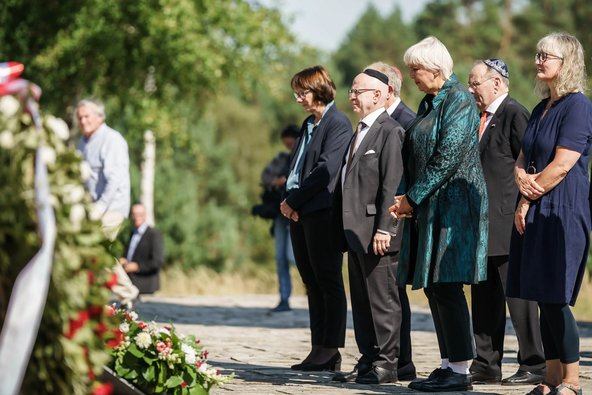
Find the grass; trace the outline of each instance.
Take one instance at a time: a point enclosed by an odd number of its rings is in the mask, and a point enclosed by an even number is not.
[[[205,267],[201,267],[188,272],[183,271],[177,268],[169,268],[162,271],[161,278],[161,289],[158,294],[165,296],[208,295],[272,294],[278,293],[276,272],[273,268],[253,265],[245,265],[235,270],[219,273]],[[592,280],[586,273],[576,305],[573,309],[574,315],[578,321],[592,321]],[[295,267],[291,268],[293,295],[305,295],[305,289]],[[408,286],[408,294],[411,303],[427,306],[427,300],[422,290],[411,291]],[[347,289],[347,271],[344,265],[344,279]],[[470,291],[467,286],[465,293],[470,301]]]

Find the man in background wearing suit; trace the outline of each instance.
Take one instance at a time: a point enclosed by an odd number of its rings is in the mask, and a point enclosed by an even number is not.
[[[339,184],[336,189],[336,205],[341,204],[343,235],[348,249],[348,267],[355,336],[361,357],[352,373],[335,375],[333,381],[355,381],[362,384],[378,384],[398,381],[397,366],[399,351],[401,319],[401,307],[395,276],[399,246],[394,241],[398,230],[389,214],[388,210],[400,182],[403,171],[401,151],[403,128],[387,114],[384,107],[389,93],[388,78],[385,74],[374,69],[367,69],[354,78],[349,94],[353,109],[361,118],[345,156]]]
[[[543,381],[545,363],[540,332],[537,303],[525,300],[505,297],[505,290],[511,229],[513,225],[514,211],[518,191],[514,181],[514,164],[521,148],[521,142],[529,116],[528,111],[509,96],[509,72],[505,63],[498,59],[476,60],[469,76],[468,86],[481,112],[479,135],[480,155],[489,196],[489,237],[487,281],[471,286],[473,328],[477,353],[470,369],[473,383],[498,383],[501,379],[501,362],[503,357],[506,316],[506,301],[519,344],[518,361],[520,366],[517,373],[501,381],[503,385],[514,385],[537,384]]]
[[[397,67],[381,62],[376,62],[366,67],[366,69],[375,69],[385,74],[389,79],[389,86],[388,84],[389,94],[385,106],[386,112],[406,130],[407,130],[416,117],[416,113],[414,112],[401,100],[400,95],[402,84],[402,75],[400,71]]]
[[[161,267],[164,261],[163,240],[161,233],[147,224],[145,207],[141,204],[134,204],[131,209],[131,218],[134,226],[134,230],[130,238],[124,257],[120,257],[120,263],[129,276],[132,282],[139,290],[141,294],[152,294],[160,288],[159,273]]]
[[[389,80],[389,93],[385,105],[386,112],[406,130],[416,118],[416,114],[401,100],[400,95],[402,84],[402,75],[399,69],[393,65],[389,65],[383,62],[376,62],[366,67],[366,69],[374,69],[386,74]],[[410,378],[412,379],[415,374],[415,367],[412,361],[411,330],[411,311],[405,285],[399,287],[399,296],[402,312],[402,318],[400,334],[400,352],[398,361],[399,373],[399,377]],[[402,235],[402,231],[397,235],[396,246],[400,245],[400,240]],[[401,141],[405,140],[402,133]]]

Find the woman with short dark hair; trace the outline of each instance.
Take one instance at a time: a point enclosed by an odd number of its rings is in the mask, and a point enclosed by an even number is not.
[[[315,66],[303,70],[294,75],[291,81],[295,99],[309,115],[301,127],[302,134],[292,154],[290,172],[286,185],[286,197],[280,206],[281,214],[292,220],[290,230],[296,264],[305,286],[308,295],[312,350],[301,363],[293,365],[292,369],[309,371],[318,370],[340,370],[341,356],[337,348],[344,347],[346,320],[346,300],[342,274],[342,254],[333,235],[332,205],[334,189],[345,152],[352,135],[351,121],[334,105],[335,85],[326,69],[321,66]]]

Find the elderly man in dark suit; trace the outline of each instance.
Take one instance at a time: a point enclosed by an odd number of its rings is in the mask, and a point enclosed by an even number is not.
[[[163,240],[161,233],[157,230],[149,226],[146,222],[146,212],[145,207],[141,204],[134,204],[131,209],[131,218],[134,226],[134,230],[131,236],[125,252],[125,256],[120,258],[120,262],[130,278],[132,282],[139,290],[141,294],[152,294],[160,288],[159,271],[164,261]]]
[[[387,64],[383,62],[375,62],[365,68],[368,69],[375,69],[387,75],[389,82],[388,87],[389,91],[385,106],[386,112],[406,130],[416,118],[416,113],[413,111],[401,100],[400,95],[402,84],[402,75],[399,69],[395,66]],[[411,314],[410,305],[405,286],[399,287],[399,295],[402,312],[402,318],[400,338],[400,353],[398,363],[398,373],[399,377],[408,378],[412,379],[415,375],[415,367],[412,361],[411,330]],[[399,232],[397,236],[396,245],[400,245],[400,240],[403,232]],[[401,136],[402,141],[405,136]]]
[[[543,379],[545,363],[540,332],[537,303],[525,300],[505,297],[505,290],[510,239],[518,190],[514,181],[514,165],[520,151],[522,138],[530,113],[509,96],[509,72],[505,63],[498,59],[484,59],[475,62],[469,76],[468,86],[481,112],[479,135],[480,156],[489,196],[489,237],[487,281],[471,286],[473,328],[477,352],[477,356],[470,367],[473,383],[498,383],[501,379],[501,362],[503,358],[507,303],[519,345],[518,360],[519,370],[513,375],[501,381],[503,385],[519,385],[540,383]]]
[[[355,77],[348,95],[354,110],[360,117],[360,121],[345,155],[339,184],[336,190],[336,204],[341,208],[343,233],[348,252],[348,266],[355,336],[361,356],[353,372],[334,376],[334,381],[347,381],[355,379],[358,384],[378,384],[398,381],[397,364],[399,355],[400,331],[402,315],[398,289],[395,279],[398,246],[396,237],[398,230],[389,214],[388,209],[399,185],[403,170],[401,148],[404,129],[386,113],[385,104],[389,93],[388,78],[385,74],[374,69],[367,69]]]

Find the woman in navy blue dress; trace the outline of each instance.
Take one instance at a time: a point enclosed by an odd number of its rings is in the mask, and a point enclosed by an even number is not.
[[[541,39],[537,45],[535,61],[537,68],[537,92],[543,99],[533,111],[525,133],[520,154],[515,166],[515,178],[521,194],[516,211],[510,250],[507,296],[538,301],[541,314],[540,319],[547,371],[545,381],[528,393],[533,395],[556,394],[580,394],[579,379],[579,337],[577,325],[569,307],[575,303],[585,269],[588,254],[591,223],[589,202],[588,155],[592,139],[592,103],[583,93],[586,83],[583,48],[575,37],[564,33],[552,33]]]

